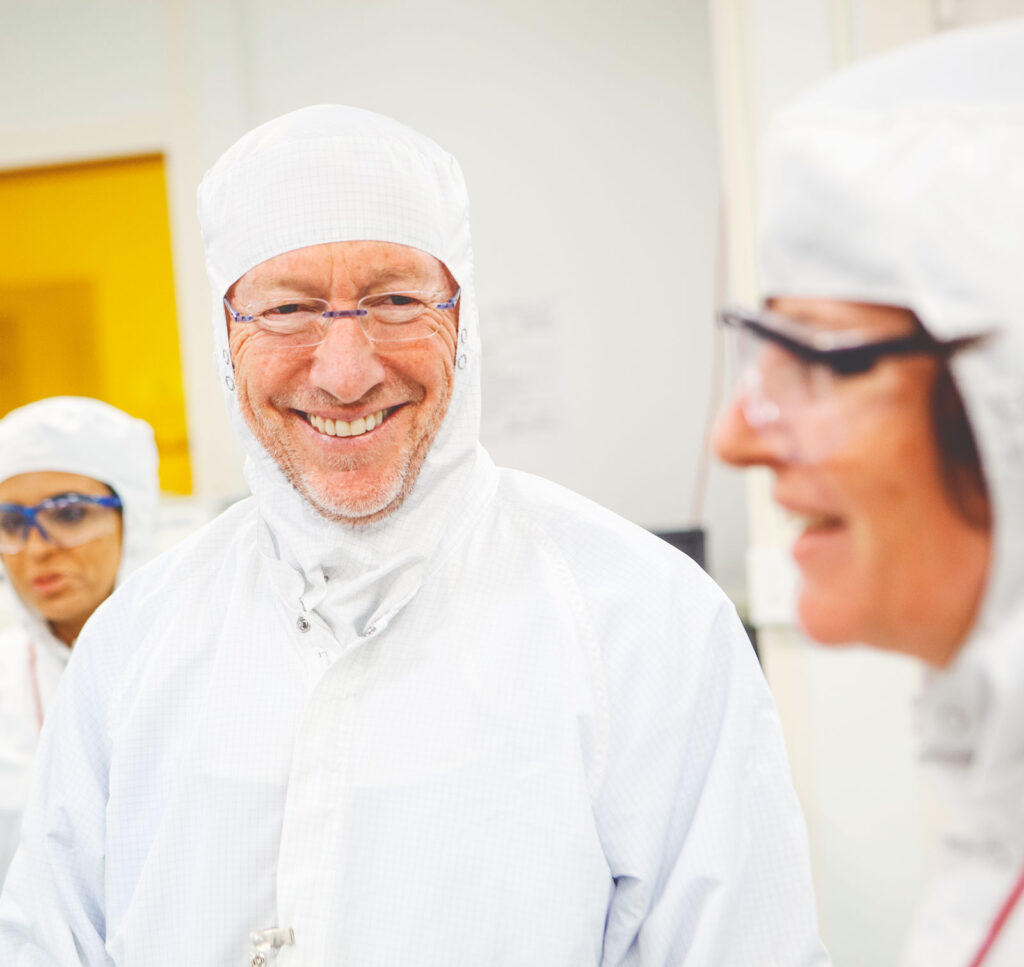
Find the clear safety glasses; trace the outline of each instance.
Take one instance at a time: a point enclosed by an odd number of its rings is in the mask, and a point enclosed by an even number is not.
[[[356,318],[367,338],[376,343],[393,344],[428,338],[440,329],[443,313],[455,309],[462,291],[458,288],[452,297],[417,291],[376,293],[362,297],[353,309],[333,309],[326,300],[302,296],[284,295],[257,299],[253,305],[236,311],[225,297],[224,303],[234,321],[240,323],[251,323],[277,338],[279,346],[291,348],[307,348],[322,343],[333,320],[341,318]]]
[[[52,497],[32,506],[10,503],[0,503],[0,553],[18,553],[24,548],[32,530],[37,531],[41,537],[61,548],[71,547],[103,537],[116,529],[119,514],[122,504],[118,496],[96,497],[72,492]]]
[[[720,313],[720,320],[731,338],[742,410],[747,423],[760,433],[771,436],[788,459],[809,462],[823,459],[843,445],[857,419],[870,415],[871,403],[867,396],[854,401],[846,395],[856,378],[872,371],[878,362],[888,357],[922,355],[947,358],[958,350],[979,340],[975,337],[940,343],[922,329],[907,335],[872,341],[855,331],[827,331],[768,311],[752,312],[728,308]]]

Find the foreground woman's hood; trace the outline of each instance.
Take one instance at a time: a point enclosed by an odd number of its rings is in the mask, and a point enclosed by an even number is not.
[[[933,335],[942,340],[979,333],[992,334],[982,345],[955,356],[951,368],[977,439],[993,509],[993,558],[984,597],[971,638],[976,641],[1003,624],[1024,596],[1024,397],[1024,130],[1024,22],[949,34],[862,64],[829,80],[778,116],[765,139],[762,169],[762,289],[765,296],[796,295],[902,306],[913,310]]]

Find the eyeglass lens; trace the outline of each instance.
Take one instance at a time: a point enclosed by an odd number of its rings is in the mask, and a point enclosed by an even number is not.
[[[747,329],[735,327],[729,331],[733,334],[739,383],[743,392],[748,419],[754,426],[794,418],[805,412],[810,405],[827,397],[832,390],[832,378],[826,367],[801,360],[785,349]]]
[[[804,461],[821,459],[837,448],[845,438],[845,427],[835,399],[835,376],[826,366],[801,359],[777,344],[746,328],[729,326],[743,413],[748,424],[763,435],[770,435],[775,448],[791,460]]]

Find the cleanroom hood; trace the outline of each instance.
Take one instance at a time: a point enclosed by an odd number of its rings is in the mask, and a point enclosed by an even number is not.
[[[122,552],[116,583],[120,584],[128,574],[147,560],[154,553],[159,491],[157,471],[158,457],[152,428],[148,424],[96,399],[77,397],[54,397],[32,403],[9,412],[0,422],[0,481],[28,472],[57,471],[81,475],[101,482],[113,489],[122,502]]]
[[[261,548],[304,577],[305,588],[295,587],[305,608],[314,608],[330,596],[335,606],[320,610],[331,623],[357,621],[368,611],[395,610],[416,591],[426,559],[458,529],[457,523],[482,496],[488,461],[478,443],[480,407],[479,374],[480,350],[466,189],[458,162],[429,139],[392,120],[367,111],[338,105],[321,105],[301,109],[268,122],[245,135],[221,157],[204,178],[198,193],[198,207],[212,289],[216,361],[229,412],[247,453],[246,477],[262,511]],[[356,240],[386,241],[419,248],[443,263],[461,288],[453,393],[445,418],[410,494],[395,512],[380,521],[356,526],[328,521],[298,494],[245,425],[238,408],[222,298],[232,284],[249,269],[278,254],[319,243]],[[341,590],[346,581],[358,583],[366,600],[356,606],[352,584]]]
[[[765,138],[762,158],[761,285],[764,298],[795,295],[908,307],[938,340],[988,333],[981,345],[955,355],[950,366],[977,440],[993,508],[994,556],[974,634],[1003,621],[1024,595],[1024,386],[1024,98],[1024,26],[1022,22],[953,33],[877,58],[836,75],[777,115]]]

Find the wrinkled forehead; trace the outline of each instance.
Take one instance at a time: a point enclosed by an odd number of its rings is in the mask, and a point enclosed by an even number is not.
[[[229,298],[241,301],[263,294],[291,293],[329,298],[336,297],[357,297],[373,291],[424,291],[447,295],[453,284],[451,275],[439,259],[420,249],[392,242],[361,240],[320,243],[276,255],[251,268],[232,284],[228,291]]]

